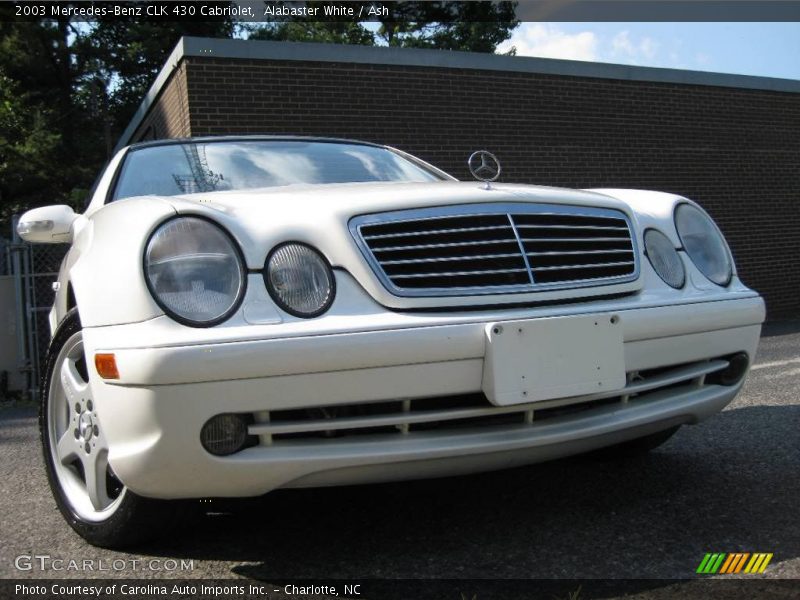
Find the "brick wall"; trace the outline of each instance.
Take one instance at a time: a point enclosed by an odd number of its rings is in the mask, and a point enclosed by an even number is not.
[[[675,192],[698,201],[714,216],[730,242],[743,280],[766,296],[770,319],[798,316],[800,307],[800,93],[504,71],[369,64],[190,57],[183,58],[191,134],[270,133],[349,137],[389,144],[413,153],[461,178],[469,178],[464,161],[474,149],[486,148],[500,156],[506,181],[574,187],[630,187]],[[164,122],[178,122],[180,102],[157,102],[151,110]]]
[[[171,76],[159,95],[157,102],[153,104],[145,117],[136,129],[133,138],[137,141],[144,141],[154,139],[187,137],[191,136],[190,118],[188,101],[187,80],[187,62],[183,61]]]

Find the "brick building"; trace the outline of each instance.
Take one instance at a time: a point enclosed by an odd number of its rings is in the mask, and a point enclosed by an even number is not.
[[[301,134],[355,138],[389,144],[415,154],[460,178],[469,178],[465,160],[474,149],[490,149],[502,160],[505,181],[576,187],[628,187],[675,192],[698,201],[714,216],[730,242],[742,279],[766,296],[770,319],[800,315],[800,93],[800,81],[555,60],[440,51],[184,38],[173,52],[119,143],[124,144],[147,139],[235,133]]]

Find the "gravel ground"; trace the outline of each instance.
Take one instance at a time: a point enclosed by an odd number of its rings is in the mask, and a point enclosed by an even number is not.
[[[50,495],[42,468],[33,407],[0,408],[0,539],[0,577],[56,577],[113,576],[147,578],[166,576],[216,578],[247,577],[270,581],[297,578],[633,578],[656,579],[691,577],[705,552],[774,552],[774,557],[764,577],[800,579],[800,397],[800,321],[767,328],[758,359],[742,394],[721,414],[697,426],[682,428],[673,439],[647,457],[616,463],[579,458],[494,473],[428,481],[332,489],[281,491],[257,500],[209,505],[213,513],[193,518],[176,536],[131,554],[88,547],[63,522]],[[45,554],[55,558],[111,562],[115,559],[143,561],[135,571],[131,566],[119,572],[16,571],[13,560],[20,554]],[[193,570],[174,572],[143,570],[141,564],[153,560],[191,560]]]

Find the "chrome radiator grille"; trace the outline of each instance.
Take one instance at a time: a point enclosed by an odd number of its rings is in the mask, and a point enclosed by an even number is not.
[[[542,289],[581,287],[630,281],[638,277],[638,258],[630,224],[625,214],[617,210],[571,206],[535,204],[482,204],[453,206],[368,215],[354,218],[350,223],[351,230],[363,253],[382,282],[393,293],[403,296],[474,294],[534,291]]]

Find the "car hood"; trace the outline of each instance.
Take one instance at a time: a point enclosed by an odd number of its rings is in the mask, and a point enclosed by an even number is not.
[[[275,212],[292,212],[295,206],[312,206],[331,211],[357,214],[454,203],[520,201],[566,203],[593,206],[608,206],[616,201],[606,195],[590,191],[544,186],[516,184],[492,184],[488,190],[485,183],[478,182],[443,181],[430,183],[375,182],[330,184],[295,184],[283,186],[239,191],[222,191],[175,196],[171,199],[229,208],[260,208]]]
[[[493,185],[487,191],[484,184],[476,182],[437,182],[433,183],[358,183],[315,185],[297,185],[242,191],[201,193],[166,198],[179,213],[200,213],[223,222],[241,241],[250,266],[263,266],[264,250],[252,252],[266,241],[291,238],[317,245],[334,230],[347,231],[347,222],[354,216],[407,209],[474,203],[499,203],[516,202],[565,204],[620,209],[630,216],[630,210],[627,204],[609,196],[594,192],[551,187],[507,184]]]

